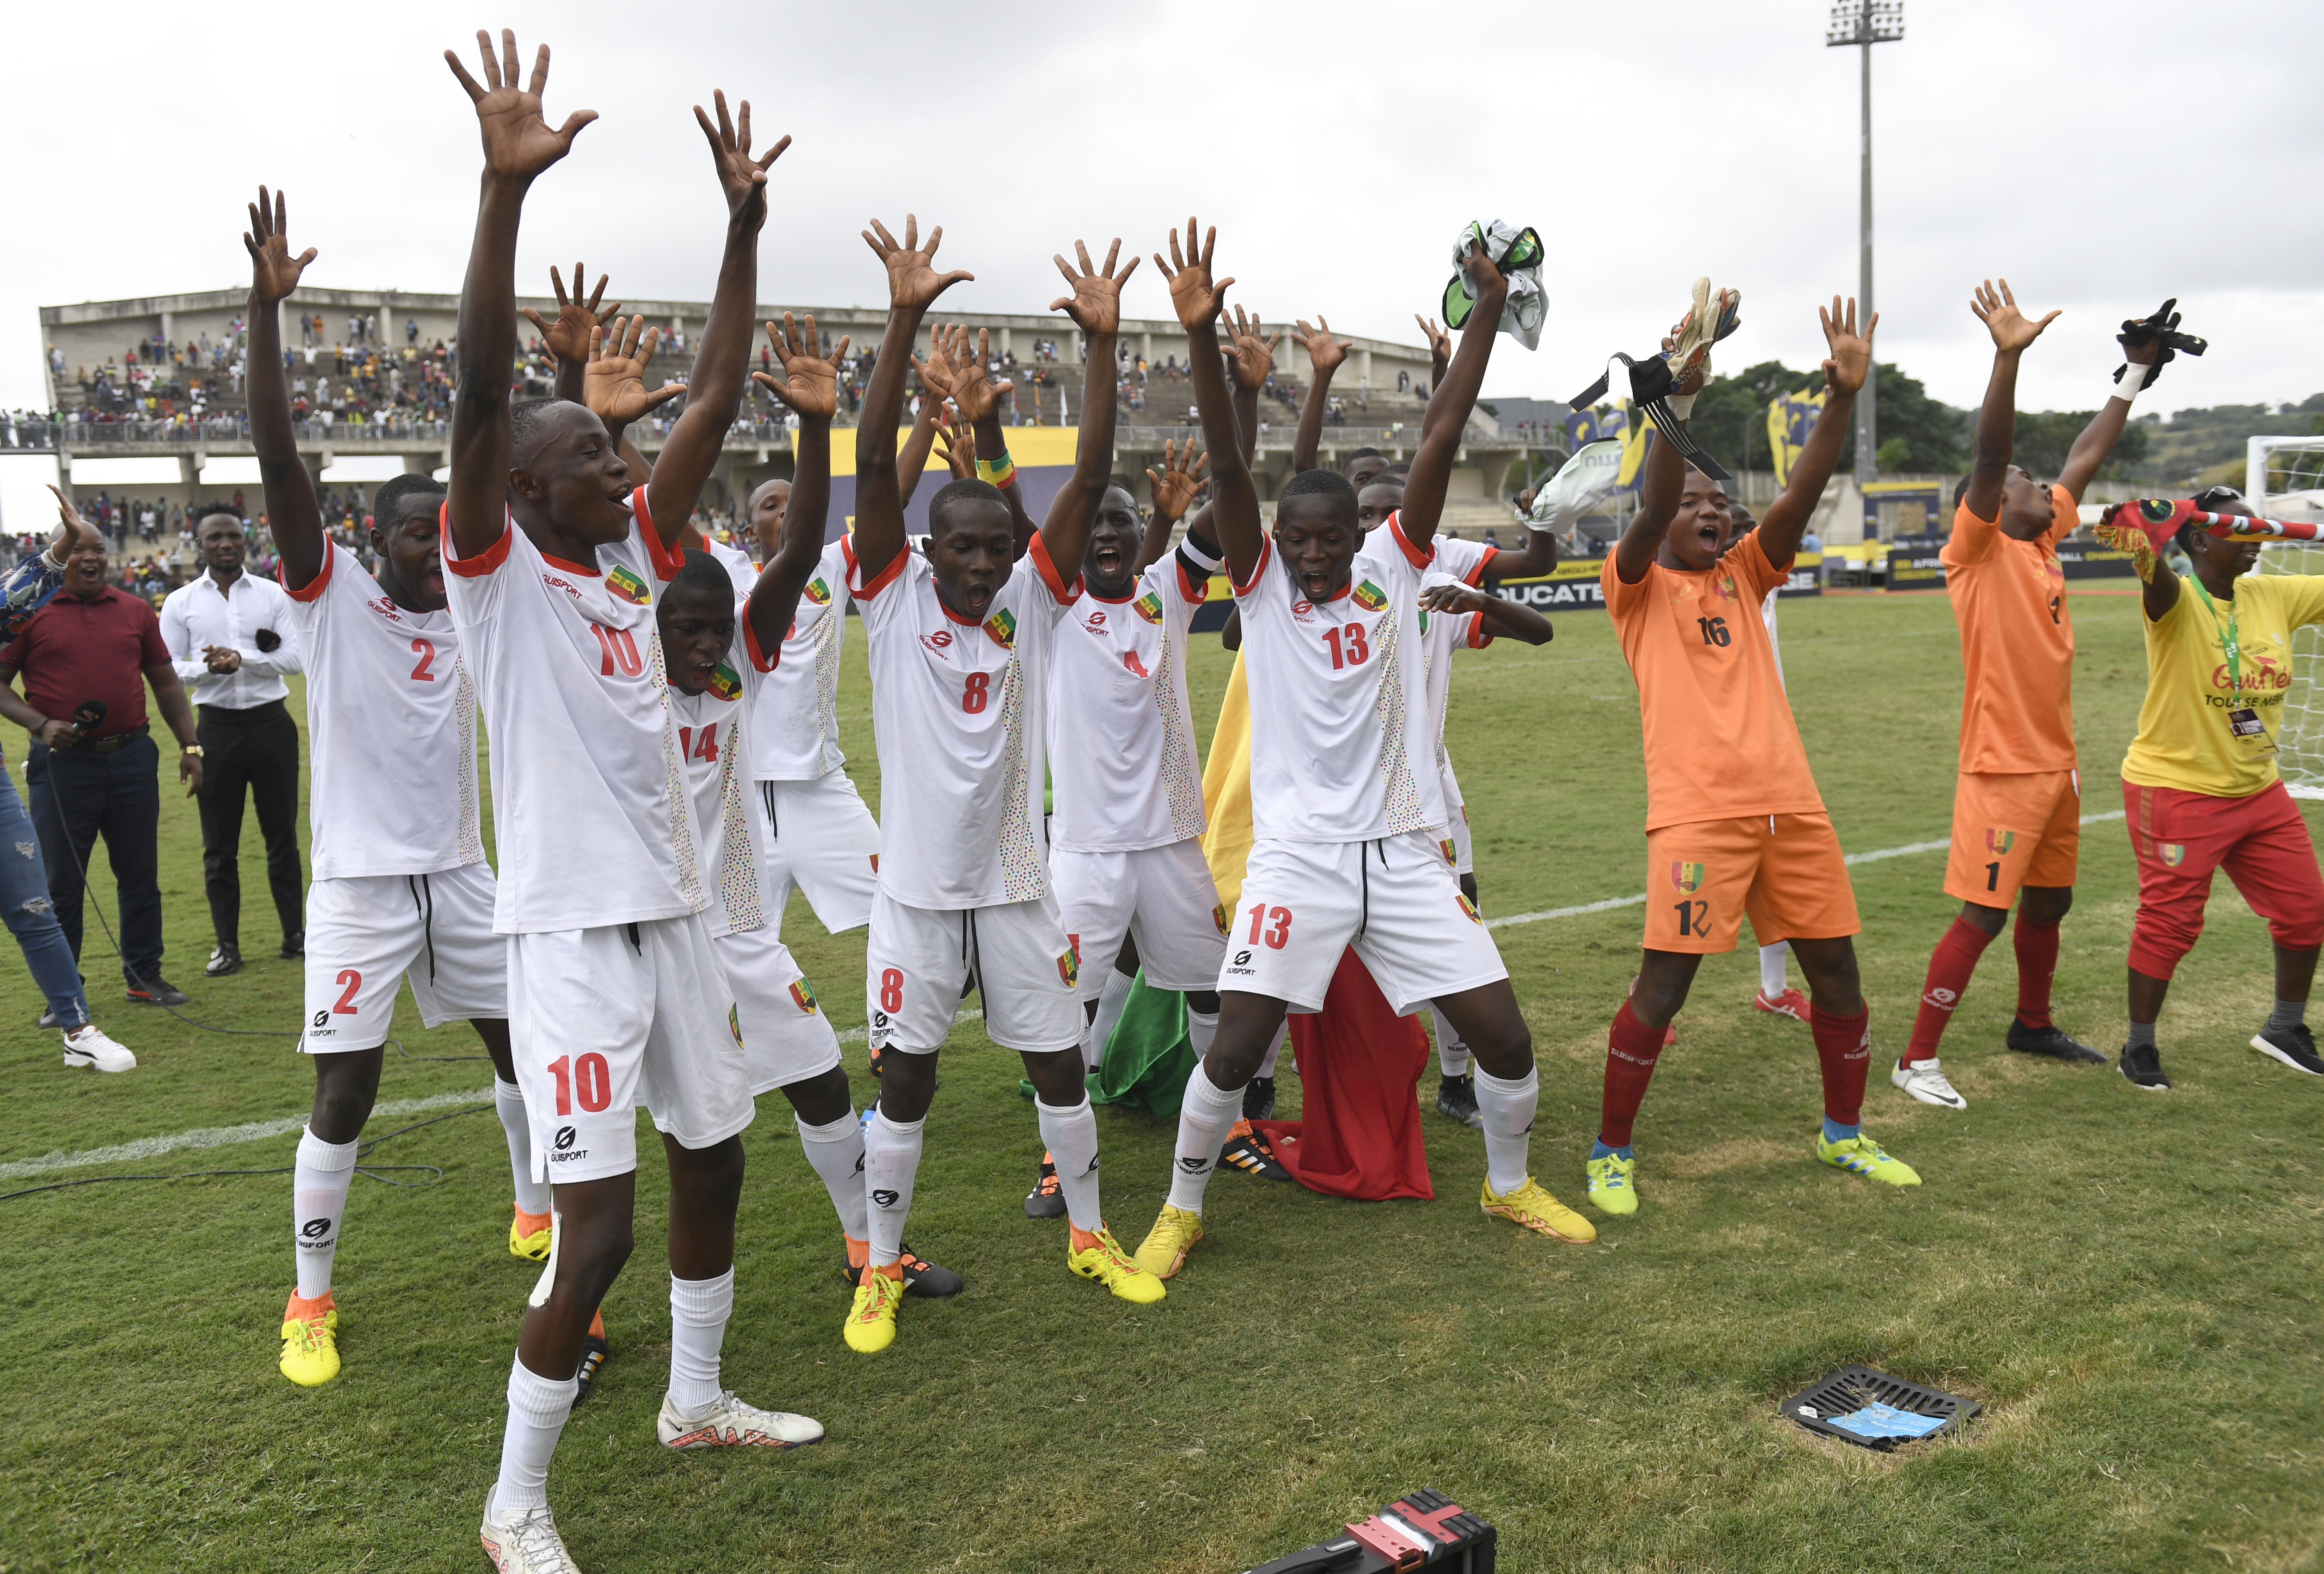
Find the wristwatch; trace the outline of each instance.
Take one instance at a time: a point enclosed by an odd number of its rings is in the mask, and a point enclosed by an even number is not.
[[[198,758],[204,755],[203,746],[198,743],[181,744],[181,755]]]

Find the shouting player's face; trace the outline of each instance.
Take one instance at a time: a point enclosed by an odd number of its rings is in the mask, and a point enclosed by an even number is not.
[[[1359,538],[1355,516],[1343,498],[1323,493],[1309,493],[1285,499],[1278,505],[1272,541],[1305,599],[1318,604],[1333,598],[1347,584]]]
[[[559,403],[542,412],[527,434],[525,450],[513,454],[510,482],[513,508],[570,535],[601,545],[620,540],[628,533],[632,517],[625,505],[632,489],[625,465],[601,419],[581,403]]]
[[[1717,483],[1690,466],[1685,471],[1679,505],[1665,538],[1665,547],[1679,568],[1694,571],[1713,567],[1727,546],[1733,529],[1728,497]]]
[[[736,625],[736,609],[730,596],[686,587],[666,587],[657,607],[657,622],[664,653],[667,681],[671,687],[689,696],[703,693],[731,646]]]
[[[381,585],[399,606],[416,612],[441,611],[447,604],[441,562],[438,509],[442,501],[441,495],[406,494],[401,501],[401,514],[392,521],[374,521],[371,543],[382,560]]]
[[[749,517],[752,529],[759,544],[762,561],[770,559],[780,549],[782,530],[792,491],[792,483],[787,480],[774,479],[764,483],[752,493],[749,505]]]
[[[1127,596],[1135,583],[1134,569],[1142,545],[1143,530],[1137,505],[1128,492],[1119,486],[1107,487],[1092,527],[1083,569],[1088,590],[1101,597],[1116,601]]]
[[[2051,491],[2021,466],[2011,465],[2004,476],[2002,513],[1998,523],[2002,533],[2019,540],[2034,540],[2048,532],[2054,522]]]
[[[940,600],[956,615],[981,623],[990,611],[994,598],[1013,570],[1014,520],[1007,505],[986,498],[961,498],[948,505],[941,520],[932,520],[927,549],[928,561]]]
[[[1359,531],[1366,535],[1384,523],[1402,506],[1404,487],[1400,478],[1384,477],[1359,488],[1357,519]]]

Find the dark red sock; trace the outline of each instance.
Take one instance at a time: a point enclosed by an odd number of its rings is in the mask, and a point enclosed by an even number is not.
[[[2015,925],[2013,937],[2018,969],[2017,1018],[2027,1025],[2038,1028],[2051,1026],[2051,993],[2060,947],[2060,926],[2036,927],[2026,922],[2021,914]]]
[[[1664,1029],[1646,1027],[1633,1014],[1630,1001],[1626,999],[1612,1022],[1605,1071],[1600,1140],[1616,1148],[1630,1146],[1633,1123],[1663,1048]]]
[[[1811,1003],[1810,1023],[1821,1069],[1825,1117],[1842,1125],[1859,1125],[1861,1106],[1868,1078],[1869,1060],[1868,1005],[1853,1018],[1831,1014]]]
[[[1994,937],[1957,917],[1933,950],[1904,1064],[1911,1064],[1935,1056],[1940,1040],[1979,958]]]

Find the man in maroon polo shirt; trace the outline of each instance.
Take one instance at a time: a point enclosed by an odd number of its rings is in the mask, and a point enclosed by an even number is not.
[[[180,1005],[189,998],[161,978],[162,915],[157,879],[158,753],[147,718],[144,685],[150,683],[161,715],[180,745],[180,776],[191,796],[200,783],[201,761],[191,709],[149,603],[106,582],[106,545],[98,532],[83,530],[68,553],[61,588],[0,653],[0,714],[33,734],[26,767],[32,810],[59,921],[78,961],[80,952],[86,865],[101,833],[115,880],[127,998],[134,1003]],[[93,700],[105,706],[103,717],[84,730],[72,724],[75,712]],[[23,695],[13,686],[19,672],[25,679]]]

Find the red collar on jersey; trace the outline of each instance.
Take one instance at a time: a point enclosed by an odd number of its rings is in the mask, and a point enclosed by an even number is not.
[[[572,573],[590,578],[602,578],[602,571],[595,566],[575,563],[544,552],[540,555],[548,564]]]

